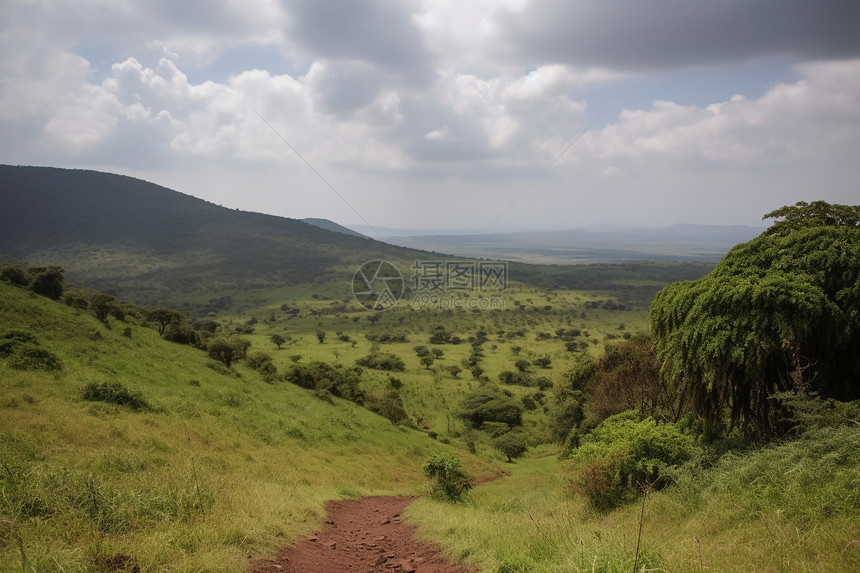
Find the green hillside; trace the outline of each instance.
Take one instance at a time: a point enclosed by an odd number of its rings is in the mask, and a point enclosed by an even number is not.
[[[299,283],[322,283],[331,279],[334,270],[347,266],[351,274],[358,265],[373,259],[413,260],[419,253],[366,238],[337,233],[297,220],[229,209],[146,182],[123,176],[99,172],[38,167],[0,166],[0,252],[34,264],[62,264],[71,279],[101,290],[110,290],[136,301],[163,304],[173,299],[178,290],[187,298],[195,293],[235,292],[265,286],[281,288]]]
[[[858,398],[860,207],[801,202],[766,215],[779,220],[757,238],[734,247],[717,266],[677,263],[559,266],[483,261],[505,278],[501,287],[460,281],[483,263],[404,249],[282,218],[232,211],[134,179],[85,171],[2,167],[0,236],[0,571],[242,571],[320,525],[325,500],[381,494],[427,494],[405,513],[421,535],[443,545],[453,557],[488,573],[539,571],[849,571],[860,567],[860,402]],[[382,276],[403,287],[402,300],[380,313],[361,304],[388,290],[389,282],[374,283],[364,299],[352,295],[361,262],[390,260],[403,276],[386,266]],[[511,475],[463,494],[460,475],[431,489],[421,472],[457,467],[457,456],[473,476]]]
[[[332,231],[297,220],[229,209],[137,179],[95,171],[8,166],[0,166],[0,256],[10,256],[33,266],[56,265],[63,267],[70,282],[115,294],[127,300],[152,306],[167,305],[183,309],[195,316],[245,308],[278,307],[289,300],[317,298],[350,302],[353,273],[364,262],[383,259],[397,266],[408,284],[414,261],[458,260],[449,256],[394,246],[368,238]],[[627,297],[634,295],[644,307],[661,287],[674,281],[701,277],[713,266],[704,264],[638,263],[632,265],[551,267],[510,263],[509,281],[525,287],[558,289],[601,290]],[[354,303],[353,311],[364,310]]]
[[[155,330],[128,321],[109,328],[88,314],[0,282],[0,332],[5,342],[0,363],[0,461],[0,572],[21,572],[21,548],[31,571],[109,571],[120,560],[139,565],[141,571],[238,571],[247,566],[249,556],[264,557],[320,524],[323,500],[378,494],[416,494],[423,488],[420,466],[430,455],[449,450],[445,445],[340,399],[320,400],[311,392],[284,382],[265,383],[257,373],[239,364],[227,369],[197,349],[164,341]],[[104,392],[111,387],[127,390],[125,405],[118,405],[117,392]],[[485,467],[473,459],[471,468],[479,474]],[[7,342],[24,337],[28,342],[15,346]]]

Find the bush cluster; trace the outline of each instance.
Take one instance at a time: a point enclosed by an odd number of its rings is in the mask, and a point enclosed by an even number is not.
[[[356,360],[356,364],[364,367],[377,370],[401,372],[405,370],[405,362],[401,358],[394,354],[377,351],[372,351],[367,355]]]
[[[472,487],[471,478],[462,468],[462,462],[457,456],[440,454],[432,457],[423,465],[423,474],[431,480],[430,489],[430,496],[436,499],[454,502],[461,501],[465,495]]]
[[[10,367],[20,370],[32,370],[57,371],[62,368],[62,362],[55,354],[41,347],[36,337],[28,332],[19,330],[9,330],[0,336],[0,357],[6,357]]]
[[[571,456],[571,486],[574,491],[585,496],[593,508],[600,511],[607,511],[634,497],[637,491],[647,488],[659,489],[671,483],[673,469],[691,457],[694,451],[694,439],[681,432],[675,425],[667,423],[659,424],[651,418],[640,419],[636,412],[629,411],[607,418],[589,434],[585,435]]]
[[[134,410],[149,410],[153,408],[138,389],[130,389],[119,382],[112,381],[110,382],[92,382],[86,385],[82,390],[81,395],[84,400],[90,401],[110,403],[123,406],[127,406]]]
[[[462,416],[469,422],[472,427],[478,428],[487,423],[501,423],[511,426],[521,425],[523,408],[521,403],[503,393],[500,389],[489,387],[484,387],[467,394],[462,403]]]
[[[362,368],[349,368],[318,361],[312,361],[307,363],[296,363],[283,375],[286,381],[301,387],[319,392],[327,391],[332,395],[352,401],[360,405],[364,404],[364,393],[359,386],[362,373]]]

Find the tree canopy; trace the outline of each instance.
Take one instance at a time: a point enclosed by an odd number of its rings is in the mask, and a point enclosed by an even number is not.
[[[785,217],[752,241],[735,246],[709,274],[699,280],[678,282],[664,288],[651,305],[651,322],[663,374],[675,380],[688,398],[693,409],[707,423],[714,423],[727,408],[732,422],[746,426],[755,421],[763,431],[770,431],[772,393],[792,389],[810,390],[841,399],[854,399],[860,391],[860,206],[831,205],[821,201],[780,208],[764,217]]]

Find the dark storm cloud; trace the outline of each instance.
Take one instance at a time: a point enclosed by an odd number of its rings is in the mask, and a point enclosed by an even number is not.
[[[630,71],[708,64],[734,64],[760,57],[787,55],[803,60],[848,58],[860,55],[860,3],[855,0],[723,0],[715,1],[659,0],[646,2],[639,0],[584,0],[573,2],[566,0],[537,0],[526,5],[522,12],[510,13],[501,19],[500,48],[504,55],[520,60],[525,66],[549,61],[580,65],[595,65]]]
[[[313,57],[327,59],[360,60],[387,68],[412,81],[425,80],[431,75],[432,68],[429,64],[429,55],[422,43],[422,35],[413,23],[409,4],[398,0],[352,0],[348,2],[337,0],[290,0],[287,4],[289,19],[289,40],[296,42]]]

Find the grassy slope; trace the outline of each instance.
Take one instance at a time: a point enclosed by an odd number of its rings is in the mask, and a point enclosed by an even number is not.
[[[350,279],[356,267],[370,259],[389,258],[407,261],[420,253],[365,238],[337,233],[293,219],[232,210],[137,179],[94,171],[0,165],[0,198],[5,206],[0,213],[0,252],[36,265],[63,264],[71,279],[100,290],[110,290],[136,302],[165,305],[188,300],[190,293],[208,298],[220,294],[328,280],[343,265],[348,266]]]
[[[126,554],[145,571],[238,571],[246,565],[248,555],[262,556],[318,525],[324,499],[376,494],[418,493],[423,483],[419,466],[431,454],[447,448],[422,433],[401,428],[354,405],[339,400],[332,406],[287,383],[267,384],[240,365],[233,374],[218,373],[201,351],[165,342],[151,329],[131,326],[131,337],[124,336],[122,322],[109,331],[89,315],[0,283],[0,329],[26,329],[64,362],[60,373],[13,370],[0,358],[0,517],[11,520],[0,537],[9,541],[19,530],[30,566],[36,571],[107,571],[109,558]],[[86,383],[113,380],[139,389],[156,410],[142,413],[109,404],[83,402],[79,391]],[[13,542],[0,546],[0,571],[21,571],[18,550]]]
[[[860,427],[815,431],[801,439],[741,456],[727,456],[714,469],[700,473],[682,473],[677,485],[650,495],[646,501],[638,566],[647,571],[843,572],[860,570]],[[554,457],[528,458],[508,466],[513,476],[476,489],[467,504],[460,506],[419,499],[405,514],[427,537],[437,540],[456,557],[478,564],[482,571],[498,573],[537,571],[544,573],[585,571],[624,572],[633,571],[641,504],[630,505],[602,516],[586,510],[584,501],[568,493],[565,486],[563,464]]]
[[[607,342],[626,333],[648,330],[647,304],[635,304],[626,310],[585,309],[586,302],[607,299],[606,291],[551,291],[516,286],[504,293],[506,308],[492,311],[413,311],[400,306],[379,314],[379,322],[371,326],[366,312],[326,313],[313,317],[305,310],[297,317],[290,317],[275,305],[224,318],[235,326],[256,317],[254,334],[243,336],[271,355],[280,372],[291,365],[291,357],[300,355],[302,361],[319,360],[350,365],[370,351],[371,344],[364,335],[372,333],[393,332],[406,334],[409,342],[380,345],[381,351],[394,353],[406,362],[406,372],[391,373],[405,384],[401,394],[408,412],[441,436],[455,438],[464,428],[456,413],[465,393],[477,387],[477,383],[465,369],[455,379],[446,368],[459,364],[471,351],[470,343],[434,346],[444,351],[443,357],[435,362],[432,369],[422,366],[413,349],[417,344],[434,348],[429,339],[435,328],[441,326],[464,340],[481,330],[489,334],[480,364],[491,381],[497,381],[500,371],[516,371],[516,359],[532,360],[545,355],[553,361],[549,369],[534,367],[530,370],[536,376],[546,376],[556,382],[583,352],[598,356]],[[557,328],[575,328],[582,331],[576,339],[584,348],[576,352],[566,350],[565,343],[554,336]],[[388,383],[389,373],[366,371],[365,378],[376,381],[367,389],[380,391]],[[331,302],[297,298],[288,300],[291,307],[307,309],[309,300],[323,311]],[[292,341],[279,350],[268,340],[273,333],[292,337]],[[539,389],[516,386],[507,386],[516,395],[533,394]],[[327,333],[326,343],[320,345],[315,334],[319,329]],[[337,331],[347,335],[357,343],[338,341]],[[549,340],[535,340],[539,331],[553,336]],[[522,330],[524,336],[508,337],[502,334]],[[526,417],[535,422],[542,412]],[[553,307],[550,311],[543,310],[546,305]]]

